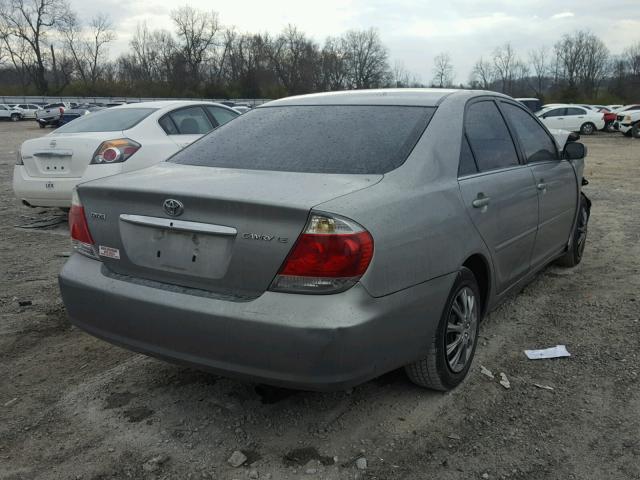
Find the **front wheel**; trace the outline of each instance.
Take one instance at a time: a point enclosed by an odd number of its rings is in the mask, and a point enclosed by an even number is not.
[[[45,126],[44,122],[38,121],[39,127],[43,129],[45,128]]]
[[[16,122],[20,120],[20,115],[16,114],[12,114],[10,118],[11,118],[11,121]]]
[[[591,203],[585,195],[581,193],[578,217],[574,230],[573,237],[571,245],[565,254],[558,260],[558,264],[565,267],[574,267],[580,263],[584,252],[587,237]]]
[[[458,274],[450,293],[434,336],[430,341],[427,356],[404,367],[410,380],[417,385],[435,390],[446,391],[455,387],[463,381],[469,371],[475,352],[482,310],[480,291],[475,277],[469,269],[462,267]]]
[[[584,135],[592,135],[596,130],[596,126],[592,123],[588,122],[583,124],[580,128],[580,133]]]
[[[616,130],[614,126],[614,122],[608,122],[603,130],[606,132],[611,133],[615,132]]]
[[[632,127],[632,134],[633,138],[640,138],[640,122],[636,122]]]

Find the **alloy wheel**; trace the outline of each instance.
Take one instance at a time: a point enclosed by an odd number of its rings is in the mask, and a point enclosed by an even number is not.
[[[478,311],[478,303],[474,291],[470,288],[466,286],[459,290],[453,300],[449,314],[445,338],[447,364],[452,372],[457,373],[462,371],[470,360],[472,356],[476,338],[477,331]]]

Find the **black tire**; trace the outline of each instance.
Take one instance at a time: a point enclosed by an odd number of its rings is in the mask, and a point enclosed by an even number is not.
[[[636,122],[632,127],[632,130],[631,130],[633,138],[640,138],[640,122]]]
[[[605,126],[603,130],[606,132],[611,133],[616,132],[616,130],[614,126],[614,122],[608,122]]]
[[[632,133],[633,133],[631,129],[625,132],[623,132],[623,135],[626,137],[632,137]]]
[[[40,128],[45,128],[45,124],[42,122],[38,122]]]
[[[587,123],[582,124],[580,128],[580,133],[583,135],[591,135],[596,132],[596,128],[594,124],[590,122],[585,122]]]
[[[477,345],[478,333],[483,310],[482,299],[476,278],[469,269],[462,267],[458,274],[447,300],[434,337],[430,340],[427,356],[404,367],[410,380],[418,386],[436,390],[445,391],[451,390],[462,382],[466,376],[471,366]],[[464,365],[456,364],[460,369],[451,367],[451,363],[455,358],[456,350],[453,351],[453,358],[449,358],[447,351],[447,343],[451,336],[460,335],[467,347],[460,345],[460,349],[465,348]],[[475,321],[471,320],[465,324],[461,317],[456,314],[454,308],[454,302],[460,311],[461,304],[457,302],[463,293],[473,292],[474,302],[470,310],[475,310]],[[460,333],[450,331],[449,327],[456,323],[456,320],[461,320],[460,324],[454,326],[461,327]],[[457,341],[456,337],[449,345],[453,345]],[[462,336],[467,333],[467,337]]]
[[[10,118],[12,120],[10,121],[16,122],[20,120],[20,115],[18,114],[12,114]]]
[[[588,223],[590,214],[591,203],[585,195],[581,194],[580,210],[576,224],[574,228],[573,236],[570,248],[567,251],[563,256],[559,258],[557,263],[562,266],[570,268],[576,266],[581,262],[586,244],[588,229]]]

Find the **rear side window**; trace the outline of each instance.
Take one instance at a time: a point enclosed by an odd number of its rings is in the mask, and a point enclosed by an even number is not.
[[[557,155],[555,145],[553,141],[546,132],[529,113],[518,107],[508,103],[502,103],[503,109],[506,115],[509,119],[514,129],[526,156],[527,162],[537,162],[542,161],[557,160]]]
[[[565,115],[569,116],[576,115],[585,115],[586,113],[586,111],[582,109],[578,108],[567,108],[566,111]]]
[[[477,173],[478,169],[475,160],[471,151],[467,137],[463,135],[459,165],[458,176],[462,176]]]
[[[126,130],[131,128],[155,111],[153,108],[123,108],[117,109],[101,110],[86,116],[56,130],[55,133],[107,132]]]
[[[397,168],[405,161],[433,115],[435,108],[399,106],[335,105],[262,107],[250,111],[212,132],[206,137],[177,153],[169,161],[182,164],[228,168],[317,173],[372,174],[383,174]]]
[[[239,114],[235,112],[219,107],[215,106],[206,106],[207,110],[213,117],[219,126],[224,124],[237,117]]]
[[[506,125],[497,107],[493,101],[482,101],[471,104],[468,108],[465,117],[465,131],[480,171],[485,171],[518,165],[518,158],[516,150]]]
[[[198,106],[194,106],[192,107],[182,108],[169,113],[169,116],[177,129],[178,134],[189,135],[201,135],[207,133],[213,129],[211,122],[202,107]]]

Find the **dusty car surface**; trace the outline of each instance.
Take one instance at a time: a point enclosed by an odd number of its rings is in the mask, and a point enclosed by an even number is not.
[[[255,108],[156,166],[79,185],[70,212],[70,230],[76,249],[58,277],[63,299],[72,322],[95,336],[140,352],[234,376],[276,385],[319,390],[345,388],[403,366],[415,384],[439,390],[452,389],[467,376],[477,344],[478,326],[484,315],[555,259],[570,267],[580,262],[585,245],[590,203],[581,192],[585,150],[580,143],[559,144],[534,115],[510,97],[488,92],[454,90],[404,89],[317,94],[283,99]]]

